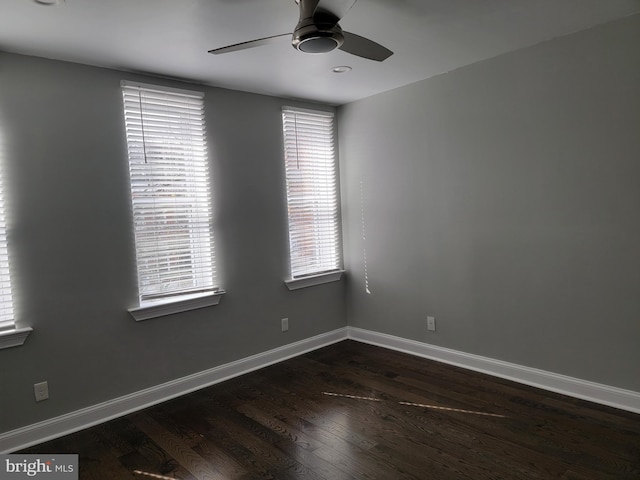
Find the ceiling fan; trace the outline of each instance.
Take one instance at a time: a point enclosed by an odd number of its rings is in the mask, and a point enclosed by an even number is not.
[[[300,19],[293,32],[253,40],[210,50],[209,53],[216,54],[224,54],[278,42],[285,37],[291,36],[293,47],[302,52],[309,53],[327,53],[337,48],[345,52],[368,59],[381,62],[393,54],[389,49],[373,41],[353,33],[343,31],[338,23],[353,6],[357,0],[294,0],[299,7]]]

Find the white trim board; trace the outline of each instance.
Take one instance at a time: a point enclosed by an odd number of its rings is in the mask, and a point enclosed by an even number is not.
[[[78,431],[107,421],[192,392],[285,360],[347,339],[347,331],[345,327],[280,347],[184,377],[108,401],[18,429],[0,434],[0,453],[7,453],[15,451]]]
[[[518,365],[372,331],[351,327],[346,327],[306,339],[226,364],[89,407],[11,431],[0,434],[0,453],[8,453],[72,433],[226,380],[344,340],[349,339],[411,354],[578,398],[640,414],[640,393],[608,386]]]
[[[546,390],[640,414],[640,392],[636,392],[537,369],[445,348],[390,335],[352,327],[348,327],[348,335],[350,339],[430,359],[517,382]]]

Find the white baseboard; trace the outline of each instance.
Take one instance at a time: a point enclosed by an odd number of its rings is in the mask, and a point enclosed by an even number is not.
[[[142,409],[200,389],[305,353],[347,339],[347,328],[343,328],[316,336],[242,359],[143,390],[41,422],[0,434],[0,453],[7,453],[19,450],[39,443],[66,435]]]
[[[226,380],[344,340],[349,339],[415,355],[578,398],[640,414],[640,393],[583,380],[445,348],[390,335],[352,327],[345,327],[242,359],[89,407],[5,433],[0,434],[0,453],[8,453],[72,433]]]
[[[419,342],[390,335],[352,327],[348,327],[348,335],[350,339],[399,351],[472,370],[558,393],[605,405],[640,414],[640,392],[622,389],[528,367]]]

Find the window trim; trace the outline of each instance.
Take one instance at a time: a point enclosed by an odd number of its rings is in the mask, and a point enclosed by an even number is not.
[[[26,327],[24,328],[16,328],[4,331],[0,331],[0,350],[17,346],[20,346],[24,344],[27,338],[33,330],[31,327]]]
[[[128,311],[137,323],[138,322],[184,312],[201,308],[218,305],[222,297],[226,292],[222,290],[217,290],[219,291],[173,297],[152,302],[147,302],[139,307],[130,308]]]
[[[290,291],[323,284],[340,281],[346,270],[335,270],[337,271],[332,271],[305,277],[299,277],[292,279],[285,280],[285,284]]]

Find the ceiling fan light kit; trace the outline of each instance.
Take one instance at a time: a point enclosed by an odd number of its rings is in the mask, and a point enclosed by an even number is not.
[[[361,36],[348,32],[344,32],[338,22],[353,6],[357,0],[342,0],[338,3],[334,0],[294,0],[299,7],[300,14],[299,21],[291,36],[291,43],[296,50],[306,53],[321,54],[330,52],[337,49],[356,56],[380,62],[392,55],[392,51],[373,41]],[[209,50],[209,53],[219,55],[256,47],[280,41],[281,38],[287,37],[291,34],[281,34]],[[342,5],[342,12],[338,11],[337,5]],[[344,8],[345,4],[349,7]]]
[[[337,23],[333,25],[320,25],[314,24],[297,27],[293,34],[292,43],[294,48],[305,53],[327,53],[337,48],[341,47],[344,42],[344,36],[341,28]]]

